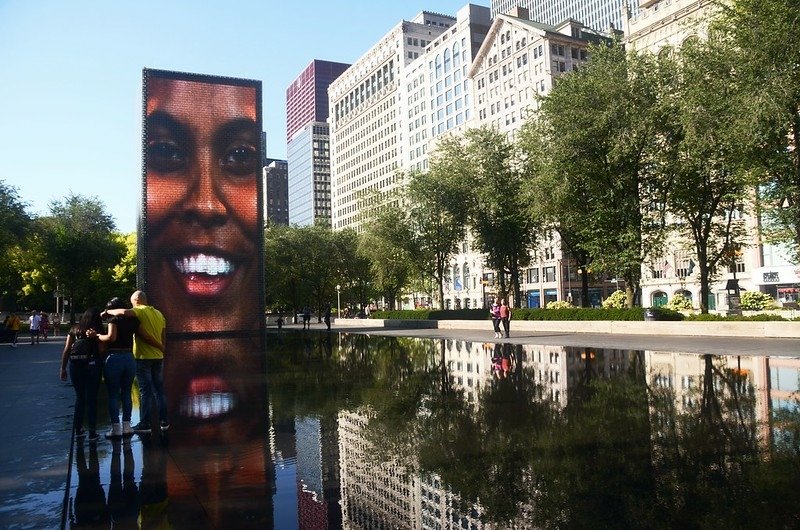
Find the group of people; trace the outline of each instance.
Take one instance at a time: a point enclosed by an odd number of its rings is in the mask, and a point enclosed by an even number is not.
[[[512,312],[505,299],[498,300],[496,298],[490,309],[490,315],[492,319],[495,338],[503,338],[501,337],[509,338],[510,334],[510,323]],[[500,326],[502,325],[502,332]]]
[[[169,429],[163,379],[163,363],[166,340],[166,321],[162,313],[148,303],[146,293],[137,290],[130,298],[132,308],[128,308],[123,300],[117,297],[111,299],[104,310],[92,308],[85,311],[77,324],[72,327],[67,335],[61,359],[60,378],[66,382],[68,373],[76,394],[74,421],[74,435],[80,439],[87,435],[84,425],[84,414],[88,424],[88,440],[93,441],[99,438],[97,431],[97,396],[102,379],[104,379],[108,395],[108,410],[111,427],[105,436],[112,439],[138,434],[142,435],[151,434],[151,398],[157,402],[161,432]],[[135,376],[140,394],[140,422],[135,426],[131,426],[132,408],[132,388]],[[120,403],[123,411],[120,421]]]
[[[30,345],[39,344],[42,338],[47,342],[51,327],[51,321],[49,313],[33,310],[28,318],[30,334]],[[12,347],[16,348],[20,329],[22,321],[16,313],[12,312],[4,318],[3,327],[8,333],[10,342]],[[53,320],[55,325],[60,324],[60,320],[55,316]]]

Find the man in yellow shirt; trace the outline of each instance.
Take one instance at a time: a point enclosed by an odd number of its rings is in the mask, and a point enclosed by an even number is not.
[[[140,421],[132,430],[138,434],[151,434],[151,398],[155,398],[158,409],[161,432],[166,431],[169,427],[164,389],[163,369],[164,349],[166,342],[166,322],[164,316],[159,310],[148,304],[147,297],[143,291],[135,291],[131,297],[132,309],[116,309],[104,311],[110,315],[123,315],[131,317],[136,317],[139,321],[139,326],[148,332],[151,337],[160,339],[162,348],[149,344],[138,335],[134,335],[133,353],[136,361],[136,377],[140,392]]]

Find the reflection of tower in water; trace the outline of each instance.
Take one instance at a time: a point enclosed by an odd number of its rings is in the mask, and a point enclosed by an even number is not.
[[[339,454],[338,435],[335,418],[302,417],[295,419],[297,456],[297,484],[299,527],[313,529],[340,528],[342,522],[339,483]]]

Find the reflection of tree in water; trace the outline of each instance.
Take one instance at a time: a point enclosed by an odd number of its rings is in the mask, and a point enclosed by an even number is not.
[[[721,527],[800,527],[800,452],[797,445],[800,418],[787,412],[778,417],[783,435],[777,443],[759,439],[755,393],[741,370],[724,366],[717,357],[704,356],[702,384],[692,393],[679,395],[671,382],[660,386],[648,381],[643,352],[627,352],[627,361],[612,373],[601,367],[604,351],[583,350],[563,408],[545,384],[539,384],[521,346],[505,352],[514,358],[508,378],[486,380],[476,403],[470,403],[448,369],[444,344],[412,339],[347,337],[333,345],[333,356],[319,354],[300,359],[287,351],[271,353],[271,360],[292,373],[270,370],[271,398],[284,401],[293,415],[357,409],[370,419],[363,436],[372,444],[375,461],[392,460],[412,474],[439,476],[445,488],[459,495],[463,509],[479,504],[486,519],[503,528],[586,528],[611,527],[694,528]]]

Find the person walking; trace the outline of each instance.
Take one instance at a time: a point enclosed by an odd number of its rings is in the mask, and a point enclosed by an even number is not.
[[[107,333],[98,335],[98,339],[107,346],[107,356],[103,370],[108,396],[108,407],[111,430],[104,435],[108,438],[120,438],[124,436],[131,436],[134,432],[131,426],[132,404],[132,396],[131,392],[134,378],[136,374],[136,363],[133,353],[134,337],[137,332],[150,344],[161,349],[161,344],[143,331],[139,331],[140,323],[136,316],[110,316]],[[125,309],[125,302],[120,298],[114,297],[107,304],[101,316],[107,316],[109,310],[120,309]],[[120,401],[122,405],[122,420],[120,423]]]
[[[501,338],[502,336],[500,329],[500,324],[501,320],[500,313],[500,306],[496,298],[490,308],[490,314],[492,321],[494,332],[494,338]]]
[[[46,312],[41,312],[40,317],[40,331],[44,342],[48,342],[48,337],[50,325],[48,313]]]
[[[310,324],[311,312],[310,307],[307,305],[303,307],[302,313],[303,325],[303,329],[310,329]]]
[[[330,305],[328,305],[324,314],[324,322],[326,326],[328,331],[330,331],[331,327],[331,314],[332,310]]]
[[[170,426],[168,419],[166,401],[164,390],[163,368],[164,352],[166,345],[166,321],[162,313],[154,307],[148,304],[147,297],[143,291],[135,291],[131,297],[132,309],[108,309],[104,313],[111,316],[137,317],[139,321],[139,329],[145,331],[151,338],[160,339],[161,349],[148,343],[140,334],[134,335],[133,348],[133,354],[136,361],[136,378],[140,393],[140,422],[132,428],[135,433],[142,435],[151,433],[151,400],[155,399],[158,409],[161,432],[167,431]]]
[[[34,339],[37,346],[40,342],[40,328],[41,318],[37,310],[33,310],[28,320],[29,324],[30,337],[31,341],[30,344],[34,346]]]
[[[101,371],[102,355],[96,333],[104,328],[98,308],[90,308],[84,312],[79,321],[69,332],[67,336],[61,358],[60,377],[62,381],[67,381],[67,366],[69,362],[69,376],[76,394],[73,423],[73,428],[76,438],[83,438],[86,434],[83,426],[84,412],[87,416],[89,431],[89,442],[99,439],[96,431],[97,415],[97,396],[101,378]]]
[[[16,313],[12,312],[7,320],[7,327],[11,333],[11,347],[16,348],[17,346],[17,342],[21,321],[19,317]]]
[[[505,299],[502,299],[500,307],[500,317],[505,335],[506,338],[509,338],[510,334],[510,321],[512,316],[512,312]]]

